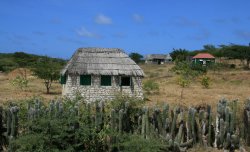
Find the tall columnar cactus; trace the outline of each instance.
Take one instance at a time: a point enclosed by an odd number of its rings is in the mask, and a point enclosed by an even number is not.
[[[196,111],[193,107],[191,113],[191,124],[192,132],[191,130],[193,142],[196,143],[197,142],[196,138],[197,138],[196,130],[195,126],[196,128],[196,122],[195,117]]]
[[[111,119],[111,125],[110,123],[112,131],[116,131],[116,113],[114,109],[111,109],[111,117],[110,115]]]
[[[3,120],[3,109],[0,105],[0,151],[3,151],[3,148],[2,147],[4,143],[4,139],[3,132],[4,134]]]
[[[225,130],[226,134],[228,132],[230,132],[230,108],[227,106],[225,109]]]
[[[245,135],[245,139],[247,146],[250,146],[250,99],[248,99],[245,106],[244,111],[244,125]]]
[[[191,108],[190,107],[188,111],[187,126],[187,140],[192,139],[192,124],[191,126],[192,122],[192,115],[193,109]]]
[[[178,142],[176,143],[181,144],[183,136],[183,124],[180,124],[180,126],[176,137],[175,138],[175,142]]]
[[[124,111],[122,108],[119,112],[119,133],[122,134],[123,132],[123,119]]]
[[[208,146],[211,146],[212,142],[212,119],[211,106],[209,106],[207,107],[208,119]]]
[[[41,106],[41,102],[37,99],[36,101],[35,99],[35,106],[34,104],[35,109],[34,107],[35,111],[35,118],[39,118],[40,116],[41,109],[40,111]]]
[[[171,136],[174,140],[175,135],[176,123],[179,112],[179,108],[175,107],[174,111],[174,115],[172,120],[171,131]]]
[[[145,109],[145,123],[146,127],[145,125],[146,133],[146,139],[149,139],[150,132],[150,128],[149,115],[149,109],[147,106]]]
[[[95,126],[98,131],[100,131],[102,129],[103,125],[103,107],[102,102],[100,105],[97,101],[95,104],[96,113],[95,120]]]
[[[157,108],[155,108],[154,113],[154,124],[155,130],[156,128],[158,130],[158,134],[160,134],[160,136],[163,132],[162,122],[161,113],[159,109]]]
[[[11,127],[12,119],[12,115],[9,107],[6,111],[7,117],[7,125],[6,123],[7,129],[7,136],[10,136],[11,134]]]
[[[232,109],[233,113],[232,111],[230,126],[230,132],[233,133],[235,132],[236,126],[236,122],[237,108],[237,102],[239,101],[235,100],[233,102]]]
[[[129,102],[125,102],[124,116],[123,127],[124,127],[123,130],[128,133],[129,132],[131,132],[133,130],[131,120],[131,116],[130,103]]]
[[[18,114],[17,116],[19,109],[17,106],[13,106],[15,107],[11,107],[10,109],[12,121],[11,122],[11,137],[15,138],[17,136],[18,130]]]
[[[163,123],[162,121],[163,125],[163,133],[166,134],[167,128],[166,129],[167,123],[166,125],[167,121],[166,123],[167,118],[169,118],[169,113],[168,115],[169,111],[169,105],[168,104],[164,104],[162,114],[162,119]]]
[[[55,113],[55,102],[56,101],[52,100],[49,105],[49,114],[51,118],[54,117]]]
[[[144,107],[143,109],[142,122],[141,129],[141,133],[143,136],[143,137],[147,139],[148,138],[149,138],[150,123],[149,122],[149,112],[148,107]]]
[[[3,124],[3,116],[2,118],[3,114],[3,109],[0,105],[0,131],[1,131]]]
[[[219,141],[221,142],[219,142],[221,146],[222,146],[224,142],[225,132],[226,134],[225,129],[225,121],[221,118],[219,122],[220,122],[220,129],[219,133],[220,137],[219,135]]]

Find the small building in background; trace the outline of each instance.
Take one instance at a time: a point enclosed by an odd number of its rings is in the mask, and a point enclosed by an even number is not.
[[[215,63],[215,57],[209,53],[199,53],[193,57],[192,60],[193,63],[202,65],[206,66],[212,63]]]
[[[120,49],[106,48],[79,48],[74,54],[67,64],[62,70],[61,73],[62,95],[69,97],[74,97],[76,93],[80,93],[84,97],[86,101],[91,102],[98,100],[100,101],[107,100],[111,100],[119,93],[143,99],[142,83],[142,79],[144,75],[143,71],[124,51]]]
[[[159,64],[172,63],[172,58],[168,53],[167,55],[163,54],[148,54],[150,55],[146,55],[145,59],[145,63],[148,64]]]

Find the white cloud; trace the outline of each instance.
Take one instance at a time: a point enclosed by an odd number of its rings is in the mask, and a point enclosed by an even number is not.
[[[142,23],[144,21],[144,17],[138,14],[133,14],[133,16],[132,16],[134,21],[138,23]]]
[[[84,37],[93,38],[100,38],[101,36],[88,30],[84,27],[79,28],[81,29],[76,30],[77,35]]]
[[[112,19],[102,14],[100,14],[96,16],[95,21],[97,24],[104,24],[109,25],[107,24],[112,24]]]

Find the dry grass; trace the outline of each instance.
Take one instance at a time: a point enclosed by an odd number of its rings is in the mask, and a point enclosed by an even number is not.
[[[218,100],[224,97],[230,100],[238,99],[241,103],[250,97],[250,71],[245,71],[237,69],[230,70],[217,72],[209,72],[208,75],[212,80],[210,89],[203,88],[198,79],[194,82],[187,88],[184,89],[184,94],[182,99],[180,98],[181,88],[177,83],[177,75],[169,71],[173,66],[172,64],[167,64],[165,65],[141,65],[146,75],[144,81],[151,79],[158,83],[160,87],[160,92],[157,94],[147,96],[149,105],[161,104],[167,102],[172,106],[176,105],[180,105],[186,107],[199,105],[204,104],[209,104],[213,106],[217,104]],[[60,97],[61,93],[61,85],[56,81],[52,86],[51,91],[52,93],[48,95],[45,93],[46,91],[42,80],[35,78],[31,74],[28,70],[27,74],[29,81],[29,85],[27,89],[23,91],[11,85],[10,81],[14,78],[21,73],[20,70],[14,70],[8,74],[0,73],[0,103],[4,102],[8,100],[16,100],[29,98],[32,96],[39,96],[43,98],[47,101],[56,97]]]
[[[141,65],[146,75],[144,81],[151,79],[158,83],[160,87],[160,91],[158,94],[150,95],[147,97],[149,101],[148,104],[150,105],[161,104],[165,102],[169,103],[171,105],[180,105],[185,107],[194,106],[205,104],[209,104],[214,107],[220,99],[224,97],[230,100],[239,99],[241,105],[246,99],[250,97],[250,71],[245,71],[238,69],[234,69],[225,71],[215,72],[209,72],[208,75],[211,79],[211,85],[209,89],[205,89],[200,83],[199,78],[193,82],[192,82],[190,86],[184,89],[184,94],[181,100],[181,92],[182,88],[177,84],[177,80],[178,76],[175,74],[169,71],[174,65]]]
[[[46,94],[46,89],[43,83],[43,80],[37,78],[32,76],[30,71],[27,71],[27,77],[29,81],[29,83],[27,89],[23,90],[22,90],[11,85],[11,81],[18,75],[21,75],[19,74],[23,72],[19,70],[15,70],[7,74],[5,73],[0,73],[0,104],[5,102],[8,101],[19,100],[28,99],[34,96],[38,96],[45,99],[45,101],[50,101],[48,100],[53,99],[61,96],[61,85],[57,82],[55,82],[52,86],[51,90],[51,94]]]

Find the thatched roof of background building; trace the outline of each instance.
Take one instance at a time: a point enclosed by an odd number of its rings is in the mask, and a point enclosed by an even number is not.
[[[172,59],[170,55],[168,54],[150,54],[146,56],[145,59],[147,60],[160,59],[165,60],[169,60],[170,59],[171,60]]]
[[[61,74],[66,74],[64,73],[73,74],[80,74],[105,75],[118,75],[139,76],[144,76],[144,73],[142,69],[130,58],[129,57],[123,50],[114,48],[79,48],[74,54],[70,60],[61,72]]]

